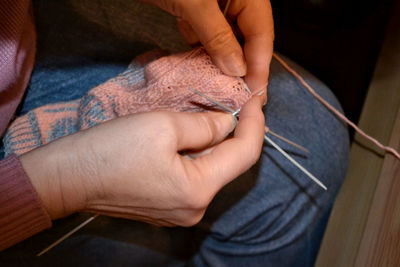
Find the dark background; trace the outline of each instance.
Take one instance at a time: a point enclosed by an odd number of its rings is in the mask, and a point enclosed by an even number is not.
[[[271,0],[274,15],[276,39],[275,44],[275,49],[298,63],[316,76],[332,89],[342,105],[346,114],[351,120],[358,122],[362,107],[386,31],[386,27],[391,14],[394,0]]]

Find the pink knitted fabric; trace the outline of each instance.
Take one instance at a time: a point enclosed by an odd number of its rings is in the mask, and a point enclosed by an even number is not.
[[[20,155],[48,142],[80,130],[89,128],[95,125],[120,116],[141,112],[165,110],[179,112],[198,112],[221,109],[187,88],[195,89],[205,94],[235,110],[240,107],[251,97],[251,93],[247,91],[242,79],[225,75],[215,66],[203,48],[197,48],[192,51],[159,58],[162,52],[158,51],[150,52],[138,57],[131,63],[126,71],[89,91],[82,99],[68,102],[47,105],[36,109],[19,118],[12,123],[4,139],[6,155],[13,153]]]

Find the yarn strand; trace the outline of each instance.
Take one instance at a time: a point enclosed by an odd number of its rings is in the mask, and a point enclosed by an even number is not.
[[[366,133],[330,104],[319,95],[314,90],[305,80],[282,59],[274,52],[273,56],[283,67],[295,77],[296,77],[303,86],[319,101],[338,117],[354,129],[362,136],[368,140],[372,142],[378,147],[383,150],[392,154],[398,159],[400,160],[400,153],[390,146],[386,146],[382,144],[377,140]]]

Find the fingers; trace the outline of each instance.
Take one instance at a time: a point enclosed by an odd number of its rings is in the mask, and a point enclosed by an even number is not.
[[[265,88],[268,82],[269,66],[272,57],[274,34],[272,12],[271,6],[269,0],[232,0],[228,9],[228,15],[233,21],[237,20],[237,23],[245,39],[244,50],[240,46],[229,24],[220,9],[216,0],[191,0],[193,1],[181,0],[161,1],[155,0],[141,0],[156,5],[179,18],[178,25],[185,38],[191,44],[196,43],[199,39],[215,63],[225,74],[233,76],[246,76],[245,79],[250,89],[255,92]]]
[[[240,119],[234,134],[234,138],[229,139],[215,146],[211,153],[202,156],[193,160],[182,158],[183,162],[188,173],[193,173],[200,172],[199,176],[206,180],[213,189],[215,194],[221,188],[248,169],[258,160],[263,142],[264,130],[264,116],[261,107],[263,103],[263,96],[254,96],[249,102],[244,105],[240,114]]]
[[[189,23],[191,27],[215,63],[225,74],[233,76],[244,76],[246,73],[246,65],[242,50],[230,26],[219,8],[217,1],[183,1],[183,5],[181,18]]]
[[[173,113],[173,118],[172,122],[175,129],[177,143],[176,147],[178,151],[187,150],[200,150],[208,147],[220,142],[231,132],[232,132],[236,125],[236,119],[231,114],[219,112],[212,112],[208,113]]]
[[[237,22],[245,40],[244,49],[244,53],[247,65],[247,73],[245,79],[248,86],[254,92],[265,88],[268,82],[269,66],[272,56],[274,35],[272,11],[270,3],[268,0],[255,0],[251,1],[232,1],[232,3],[228,10],[228,15],[231,17],[237,18]]]
[[[184,37],[188,44],[193,45],[199,42],[199,40],[197,36],[193,30],[189,23],[184,20],[180,18],[177,18],[177,24],[179,29],[181,33]]]

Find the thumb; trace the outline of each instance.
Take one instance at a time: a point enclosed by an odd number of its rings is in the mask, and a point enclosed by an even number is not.
[[[265,122],[263,111],[261,109],[264,97],[255,95],[242,108],[240,115],[240,119],[235,131],[234,137],[215,145],[213,149],[210,153],[206,153],[194,159],[181,158],[187,172],[193,174],[197,173],[204,178],[203,181],[212,187],[215,193],[228,183],[248,169],[257,161],[260,155],[263,142]]]
[[[211,57],[213,61],[225,74],[233,76],[246,76],[246,65],[242,49],[237,40],[229,24],[219,8],[217,1],[184,1],[185,3],[182,9],[182,19],[188,22],[193,30],[208,53]]]
[[[208,113],[174,113],[175,118],[173,120],[177,140],[177,151],[188,150],[201,150],[209,147],[223,141],[230,132],[232,132],[236,125],[237,121],[235,117],[229,113],[215,112],[210,112]]]

